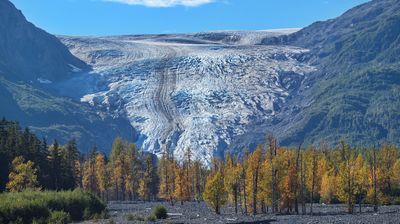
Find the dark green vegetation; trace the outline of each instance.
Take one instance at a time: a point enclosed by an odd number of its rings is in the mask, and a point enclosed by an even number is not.
[[[142,222],[146,221],[153,222],[157,220],[158,219],[167,219],[168,217],[166,208],[162,205],[156,205],[156,206],[152,208],[151,213],[146,217],[141,214],[131,213],[125,215],[124,218],[128,221],[133,221]]]
[[[11,167],[11,163],[13,159],[19,156],[28,159],[34,163],[35,167],[38,171],[38,179],[39,183],[42,188],[52,190],[73,189],[79,186],[76,182],[75,165],[75,161],[79,159],[79,153],[74,139],[70,140],[64,147],[57,145],[59,144],[55,141],[51,147],[48,146],[45,140],[40,140],[27,129],[22,130],[18,123],[8,121],[4,119],[0,121],[0,192],[5,190],[5,186],[8,181],[8,177]]]
[[[166,208],[164,206],[160,205],[157,206],[152,209],[152,215],[156,217],[158,219],[166,219],[168,217]]]
[[[76,138],[80,148],[87,150],[95,144],[102,148],[110,148],[113,139],[119,136],[130,138],[134,135],[133,129],[125,119],[115,119],[108,115],[97,113],[88,105],[84,105],[79,102],[62,96],[60,87],[55,87],[55,82],[67,79],[77,75],[73,70],[89,71],[90,67],[72,55],[68,50],[55,36],[51,35],[29,23],[21,13],[7,0],[2,0],[0,4],[0,111],[0,117],[5,116],[9,119],[20,121],[25,126],[29,126],[35,133],[52,140],[57,138],[61,143],[65,143],[72,137]],[[40,83],[40,79],[54,82],[47,84]]]
[[[71,137],[76,139],[80,148],[86,151],[95,144],[104,149],[110,148],[113,140],[118,136],[122,136],[128,138],[132,138],[134,131],[128,122],[123,119],[114,119],[104,114],[97,114],[89,105],[85,105],[68,98],[56,96],[44,90],[41,90],[28,84],[21,84],[13,82],[1,77],[1,70],[0,73],[0,105],[8,105],[0,107],[0,113],[10,119],[20,121],[24,126],[28,126],[37,134],[51,140],[56,139],[65,144]]]
[[[283,44],[299,46],[312,50],[305,60],[307,60],[319,69],[304,81],[303,87],[298,96],[288,102],[288,105],[300,105],[302,110],[290,115],[285,114],[285,122],[281,122],[275,130],[279,130],[277,134],[285,145],[297,144],[303,141],[307,143],[315,143],[319,140],[323,139],[330,143],[336,142],[340,139],[345,139],[354,145],[361,145],[372,144],[377,141],[385,141],[400,144],[400,138],[400,77],[400,0],[375,0],[354,8],[337,18],[323,22],[317,22],[292,35],[263,40],[265,44]]]
[[[34,222],[39,223],[67,223],[71,221],[78,221],[103,217],[106,213],[106,207],[97,197],[79,190],[73,190],[75,191],[53,192],[34,192],[12,193],[6,193],[0,194],[0,223],[30,223]]]

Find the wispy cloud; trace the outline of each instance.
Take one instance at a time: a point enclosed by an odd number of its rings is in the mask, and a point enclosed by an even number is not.
[[[103,1],[117,2],[125,4],[134,5],[141,5],[149,7],[157,7],[162,8],[178,6],[179,5],[189,7],[195,7],[206,4],[214,2],[216,0],[105,0]]]

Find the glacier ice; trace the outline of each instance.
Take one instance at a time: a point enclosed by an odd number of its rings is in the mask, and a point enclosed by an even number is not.
[[[143,149],[158,154],[165,148],[173,151],[175,156],[181,158],[188,147],[195,153],[195,157],[207,162],[212,155],[223,153],[227,150],[236,137],[252,130],[253,126],[267,122],[279,112],[286,99],[296,92],[305,76],[316,69],[312,66],[303,62],[299,58],[308,53],[307,49],[289,46],[267,46],[258,44],[264,37],[296,31],[294,30],[278,31],[226,31],[192,34],[109,36],[111,37],[60,37],[74,55],[91,65],[93,69],[91,76],[96,75],[106,88],[94,88],[78,97],[98,109],[104,110],[115,116],[127,116],[132,126],[139,132],[134,141]],[[90,76],[84,73],[84,77]]]

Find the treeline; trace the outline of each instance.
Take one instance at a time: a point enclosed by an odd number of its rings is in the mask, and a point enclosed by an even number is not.
[[[170,152],[165,151],[159,160],[155,155],[144,153],[139,153],[135,145],[127,142],[117,137],[113,144],[111,152],[108,158],[100,152],[95,151],[88,155],[83,164],[83,175],[82,184],[84,189],[95,193],[106,200],[138,200],[149,201],[161,199],[168,201],[172,204],[179,200],[182,204],[185,201],[202,200],[205,183],[208,172],[201,162],[193,160],[191,151],[187,150],[185,154],[185,159],[179,163]]]
[[[61,146],[55,141],[50,147],[44,139],[40,140],[26,128],[22,130],[19,124],[15,122],[8,121],[3,118],[0,122],[0,192],[5,191],[7,187],[9,191],[18,191],[22,188],[39,188],[51,190],[65,190],[80,187],[80,155],[74,139],[68,142],[65,146]]]
[[[237,213],[249,214],[266,213],[313,213],[313,203],[344,203],[348,205],[348,212],[353,213],[356,205],[373,204],[376,211],[380,204],[400,204],[400,155],[397,147],[383,144],[380,148],[352,148],[343,141],[335,148],[328,148],[326,144],[321,143],[318,147],[311,146],[307,148],[290,148],[280,147],[276,138],[269,136],[266,143],[257,147],[254,152],[248,152],[241,158],[228,154],[223,159],[214,157],[209,167],[204,166],[203,162],[193,159],[193,152],[188,148],[181,161],[175,160],[173,154],[165,149],[160,158],[148,153],[140,152],[135,145],[118,138],[114,141],[110,154],[106,155],[98,151],[95,147],[86,155],[81,155],[73,139],[62,147],[55,141],[49,146],[45,140],[41,141],[27,129],[22,130],[17,123],[4,120],[0,121],[0,191],[21,191],[28,189],[63,190],[81,188],[96,194],[104,200],[140,200],[147,201],[163,199],[172,203],[190,201],[205,201],[218,213],[227,202],[233,204]]]
[[[270,136],[265,146],[258,146],[254,152],[246,154],[242,160],[229,155],[223,160],[214,160],[211,173],[208,177],[204,197],[207,203],[219,213],[222,206],[229,202],[234,203],[237,213],[239,209],[243,214],[271,213],[282,213],[313,214],[313,203],[342,203],[347,204],[348,212],[353,213],[357,203],[361,212],[363,204],[371,204],[376,212],[379,204],[400,204],[400,167],[399,150],[395,146],[384,145],[378,149],[372,148],[352,148],[344,142],[340,142],[338,148],[329,148],[323,143],[318,147],[311,146],[306,149],[300,147],[296,149],[279,147],[275,138]]]
[[[56,140],[49,146],[45,140],[40,140],[27,129],[22,130],[18,123],[7,121],[3,119],[0,123],[0,191],[20,192],[28,189],[39,190],[69,190],[79,188],[95,193],[104,200],[142,200],[146,201],[164,199],[171,202],[182,201],[201,200],[208,170],[201,162],[193,160],[191,151],[187,150],[184,160],[178,163],[170,152],[165,151],[160,159],[149,153],[140,152],[135,145],[119,138],[114,141],[110,155],[107,156],[93,147],[87,155],[82,155],[77,148],[75,139],[71,139],[66,145],[60,146]]]

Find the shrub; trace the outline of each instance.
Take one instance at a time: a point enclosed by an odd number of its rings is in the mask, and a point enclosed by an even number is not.
[[[81,190],[73,190],[75,191],[53,192],[39,192],[29,191],[18,193],[6,193],[0,194],[0,217],[1,223],[43,223],[43,220],[48,220],[51,216],[53,211],[62,211],[69,214],[71,221],[80,221],[84,219],[89,219],[106,212],[105,205],[96,197]]]
[[[124,217],[129,221],[145,221],[144,217],[141,216],[137,214],[129,213],[131,214],[128,214]]]
[[[150,215],[147,217],[147,221],[154,222],[157,220],[156,215],[155,217],[152,213],[152,215]]]
[[[152,209],[152,215],[153,215],[158,219],[166,219],[168,217],[166,208],[165,207],[161,205],[158,205]]]
[[[111,219],[107,221],[107,224],[115,224],[115,221],[112,219]]]
[[[71,222],[70,215],[67,213],[63,211],[54,211],[50,213],[50,218],[49,216],[48,223],[51,224],[66,224],[70,222]]]

